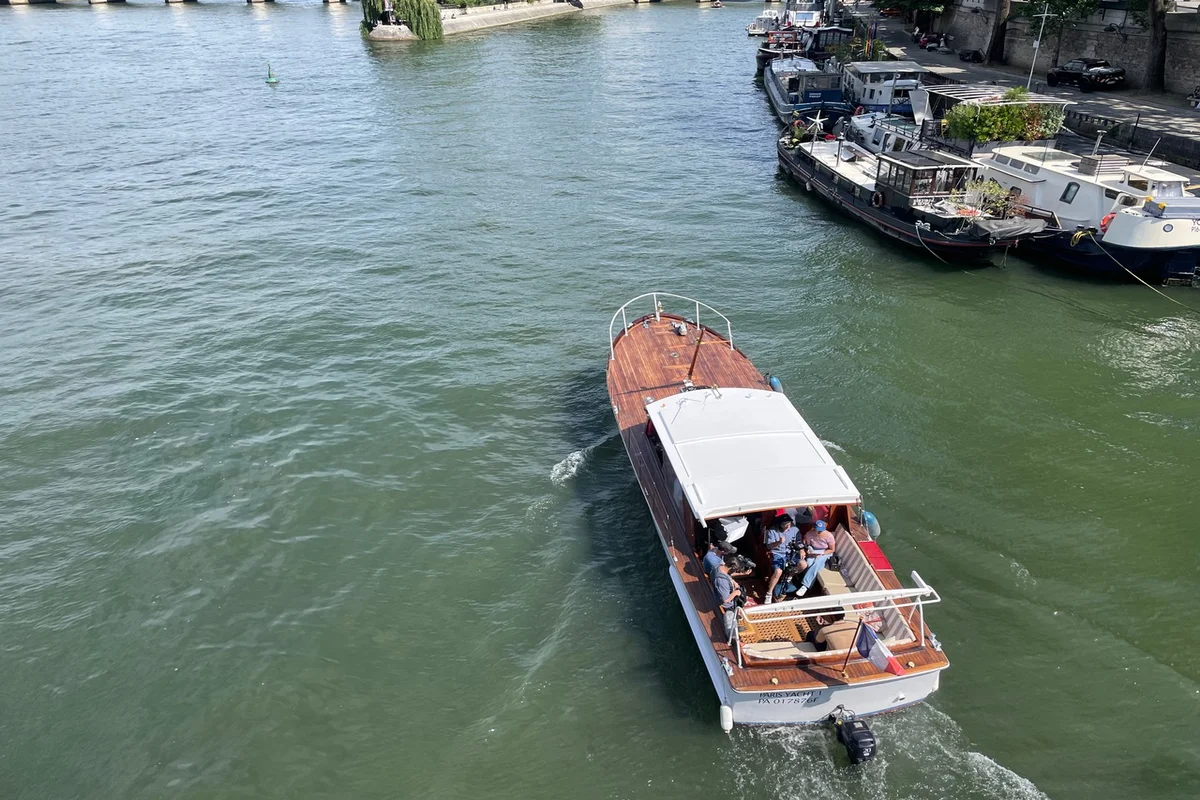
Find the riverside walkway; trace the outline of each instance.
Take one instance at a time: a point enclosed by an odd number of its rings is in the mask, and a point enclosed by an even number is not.
[[[1085,94],[1070,86],[1050,87],[1044,84],[1045,70],[1035,70],[1032,90],[1070,100],[1071,124],[1085,129],[1078,132],[1093,135],[1100,130],[1108,130],[1115,135],[1106,139],[1122,139],[1122,143],[1144,152],[1160,139],[1168,147],[1160,147],[1155,154],[1195,170],[1200,170],[1200,113],[1190,108],[1182,95],[1123,89]],[[961,61],[955,53],[928,52],[915,45],[899,20],[883,18],[879,23],[879,35],[895,58],[915,61],[950,82],[989,83],[1007,87],[1025,85],[1029,74],[1027,70],[1003,66],[985,66]]]

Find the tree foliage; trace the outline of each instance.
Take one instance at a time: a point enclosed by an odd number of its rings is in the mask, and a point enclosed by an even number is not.
[[[413,32],[421,40],[443,39],[443,30],[440,11],[437,5],[431,0],[400,0],[396,8],[397,15]]]
[[[944,124],[946,134],[949,138],[975,142],[1010,141],[1030,141],[1053,138],[1059,132],[1064,120],[1063,108],[1059,106],[1023,103],[1011,105],[990,105],[964,102],[955,106],[945,115]],[[1020,101],[1028,98],[1028,93],[1024,88],[1016,87],[1004,92],[1003,99],[1009,101]]]
[[[1036,35],[1041,25],[1040,15],[1044,13],[1051,14],[1045,20],[1045,34],[1057,36],[1073,21],[1083,19],[1095,12],[1100,7],[1100,0],[1032,0],[1022,4],[1015,15],[1030,20],[1030,34]]]
[[[420,40],[441,39],[443,34],[440,10],[433,0],[398,0],[394,6],[394,14],[398,21],[405,23]],[[361,26],[369,32],[384,19],[386,11],[385,0],[362,0],[364,18]]]

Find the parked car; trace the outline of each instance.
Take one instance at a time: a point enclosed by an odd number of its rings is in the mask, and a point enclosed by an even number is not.
[[[1082,92],[1089,92],[1098,87],[1113,87],[1123,85],[1125,81],[1125,69],[1118,67],[1114,67],[1107,60],[1090,58],[1076,58],[1048,71],[1046,83],[1051,87],[1061,84],[1078,86]]]
[[[900,8],[892,7],[883,9],[879,12],[882,16],[889,17],[900,17],[904,16],[904,10]]]

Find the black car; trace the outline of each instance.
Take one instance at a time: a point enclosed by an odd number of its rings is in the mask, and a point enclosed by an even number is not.
[[[1122,85],[1125,80],[1125,69],[1118,67],[1114,67],[1107,60],[1090,58],[1076,58],[1048,71],[1046,83],[1050,86],[1055,86],[1060,84],[1076,85],[1084,92],[1089,92],[1098,86],[1113,87]]]

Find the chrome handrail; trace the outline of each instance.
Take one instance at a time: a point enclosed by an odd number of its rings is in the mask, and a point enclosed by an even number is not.
[[[660,321],[663,308],[659,298],[670,298],[684,301],[694,304],[695,317],[691,320],[684,320],[700,327],[700,307],[705,308],[725,321],[727,329],[727,338],[730,349],[734,349],[732,338],[732,328],[730,320],[724,315],[708,304],[685,296],[662,292],[650,292],[638,296],[623,304],[614,314],[610,322],[609,332],[610,344],[610,360],[615,359],[615,342],[614,327],[619,315],[622,320],[621,333],[628,331],[630,324],[627,317],[626,309],[633,304],[646,298],[652,298],[652,304],[656,322]]]
[[[747,622],[753,626],[755,618],[777,620],[808,619],[827,614],[831,608],[840,607],[845,611],[863,612],[853,606],[870,603],[875,611],[895,610],[898,615],[901,609],[917,607],[919,615],[917,637],[921,646],[925,647],[924,605],[942,602],[940,595],[914,571],[911,575],[918,586],[912,589],[878,590],[821,596],[761,605],[741,609]],[[911,631],[913,624],[901,614],[900,618]]]

